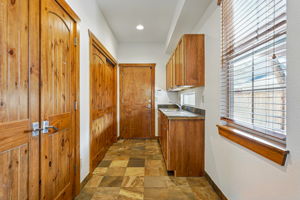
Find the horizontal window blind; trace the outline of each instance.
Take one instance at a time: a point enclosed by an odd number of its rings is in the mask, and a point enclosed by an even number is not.
[[[223,120],[255,130],[262,133],[278,137],[284,140],[286,133],[286,62],[286,45],[287,29],[286,0],[222,0],[222,55],[221,86],[221,115]]]

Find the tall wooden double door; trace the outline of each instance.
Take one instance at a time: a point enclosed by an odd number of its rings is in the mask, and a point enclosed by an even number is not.
[[[74,107],[78,94],[76,89],[77,71],[76,63],[77,51],[73,41],[77,34],[76,21],[70,14],[71,10],[63,0],[0,0],[0,200],[28,199],[32,200],[43,199],[47,200],[62,199],[72,199],[74,194],[76,141],[76,111]]]
[[[92,33],[90,31],[90,171],[93,171],[102,159],[103,159],[106,152],[111,145],[117,140],[116,109],[116,61],[111,55]]]

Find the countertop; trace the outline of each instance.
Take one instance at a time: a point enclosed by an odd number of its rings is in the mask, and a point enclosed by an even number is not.
[[[201,120],[205,119],[205,115],[195,113],[184,110],[180,110],[177,108],[159,108],[159,112],[160,111],[169,119],[203,119]]]

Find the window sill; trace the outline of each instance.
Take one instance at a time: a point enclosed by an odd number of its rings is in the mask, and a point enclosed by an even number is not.
[[[285,148],[278,144],[274,142],[267,140],[261,138],[245,131],[243,131],[234,127],[229,126],[225,125],[217,125],[219,132],[220,135],[246,148],[251,150],[268,159],[280,165],[284,166],[286,162],[287,154],[290,152],[285,149]]]

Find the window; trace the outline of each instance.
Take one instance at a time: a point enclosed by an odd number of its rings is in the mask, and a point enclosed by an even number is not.
[[[249,128],[265,135],[269,135],[274,136],[280,139],[285,139],[286,131],[286,60],[286,41],[287,33],[286,0],[223,0],[222,5],[222,52],[221,89],[222,93],[221,106],[221,118],[229,123],[244,127]]]
[[[181,105],[185,105],[194,106],[196,105],[196,96],[195,92],[191,93],[185,93],[181,94]]]

